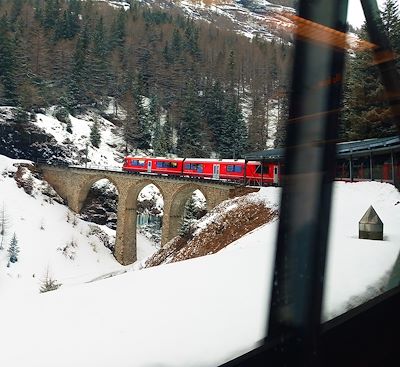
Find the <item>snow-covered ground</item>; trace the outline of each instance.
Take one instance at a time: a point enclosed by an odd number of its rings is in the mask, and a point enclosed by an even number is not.
[[[85,366],[202,366],[217,365],[255,347],[265,334],[276,235],[278,222],[269,223],[248,234],[217,254],[123,274],[108,279],[82,284],[97,273],[122,270],[107,250],[98,246],[98,253],[93,252],[86,236],[87,225],[79,221],[75,228],[66,221],[65,207],[57,204],[49,204],[28,195],[18,188],[11,178],[0,176],[1,202],[5,201],[21,246],[20,260],[7,269],[3,251],[0,275],[0,320],[2,327],[0,344],[6,353],[0,353],[0,365],[10,367],[28,365],[32,367]],[[335,183],[324,309],[324,319],[332,317],[372,294],[371,288],[378,288],[396,260],[400,247],[400,233],[398,226],[400,219],[400,193],[391,185],[372,182],[359,183]],[[358,240],[358,220],[372,204],[384,222],[385,241]],[[48,264],[57,279],[66,285],[56,291],[37,294],[38,284],[34,286],[35,292],[18,293],[18,284],[37,282],[37,277],[46,270]],[[255,200],[266,200],[273,206],[279,202],[279,188],[264,188],[257,194],[251,194]],[[55,249],[70,239],[72,234],[78,244],[74,261],[69,260]],[[8,166],[13,162],[2,157],[1,167]],[[43,219],[45,230],[39,229]],[[20,289],[29,289],[24,284]]]
[[[18,169],[12,165],[19,162],[0,155],[0,227],[3,213],[7,220],[4,249],[0,251],[0,292],[1,298],[27,297],[38,293],[46,274],[61,283],[63,288],[89,281],[106,273],[122,270],[126,268],[120,265],[114,258],[109,249],[105,247],[92,228],[99,228],[111,237],[115,236],[115,232],[104,226],[100,226],[82,221],[69,211],[67,207],[49,199],[41,191],[43,183],[32,177],[34,187],[32,195],[28,195],[22,188],[18,188],[15,179],[9,176]],[[138,233],[138,261],[150,256],[156,249],[154,245],[142,235]],[[17,262],[8,264],[8,246],[15,232],[20,250]]]

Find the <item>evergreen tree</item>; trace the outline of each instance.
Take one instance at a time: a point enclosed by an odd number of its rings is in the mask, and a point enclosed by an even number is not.
[[[88,27],[85,26],[77,41],[72,61],[72,66],[68,86],[66,100],[68,108],[72,111],[79,109],[79,106],[87,104],[89,100],[87,93],[88,89],[87,83],[88,79],[88,70],[87,49],[89,46],[89,34]]]
[[[221,134],[223,123],[225,116],[225,101],[224,92],[221,84],[218,80],[216,81],[206,87],[203,109],[204,118],[208,126],[212,133],[212,139],[215,143],[216,149],[218,151],[220,150],[221,140]]]
[[[17,88],[16,71],[17,64],[16,63],[15,47],[13,42],[8,20],[6,16],[2,16],[0,19],[0,82],[2,94],[0,96],[0,104],[16,106],[18,102]]]
[[[99,127],[99,123],[97,118],[95,118],[92,126],[91,127],[90,138],[91,144],[98,149],[101,142],[101,133]]]
[[[274,142],[274,148],[283,148],[286,143],[286,135],[287,125],[289,106],[289,102],[287,92],[279,99],[278,104],[279,111],[278,120]]]
[[[201,111],[200,104],[201,102],[193,81],[188,83],[180,124],[178,131],[178,138],[177,147],[178,153],[183,157],[202,157],[204,153],[203,144],[203,135],[201,125]]]
[[[235,97],[231,95],[226,106],[226,113],[221,130],[219,152],[222,158],[232,158],[236,159],[242,157],[247,149],[247,130],[241,110],[240,106]]]
[[[59,16],[60,12],[60,5],[58,0],[46,0],[45,2],[45,6],[43,20],[43,26],[48,29],[54,29],[58,21]]]
[[[152,144],[155,156],[160,156],[165,154],[165,151],[163,149],[165,145],[163,141],[162,129],[160,121],[160,116],[158,104],[156,98],[152,97],[150,101],[149,111],[148,116],[148,122],[152,131],[153,131]]]
[[[140,137],[140,130],[138,125],[138,121],[135,117],[131,106],[127,111],[127,115],[124,121],[123,130],[123,136],[125,143],[125,153],[128,154],[131,150],[133,148],[137,148],[137,141]]]
[[[249,117],[249,134],[248,138],[249,142],[249,148],[254,151],[261,150],[265,149],[267,136],[266,127],[266,113],[265,109],[266,103],[264,103],[263,92],[254,88],[252,92],[252,100],[251,113]]]
[[[384,89],[382,85],[377,67],[373,62],[372,53],[369,51],[359,51],[352,57],[347,59],[348,63],[344,91],[344,106],[341,121],[340,131],[342,140],[353,140],[380,137],[390,136],[396,133],[396,130],[389,106],[384,95]],[[367,38],[366,25],[364,24],[361,30],[359,37],[364,39]]]
[[[173,131],[171,123],[171,119],[169,111],[167,111],[166,118],[163,126],[162,127],[162,143],[161,150],[164,154],[173,152]]]
[[[397,0],[386,0],[384,4],[384,9],[381,15],[384,26],[384,29],[389,39],[391,46],[396,52],[400,52],[400,24],[399,5]]]
[[[140,77],[138,75],[138,79],[135,87],[133,99],[133,117],[136,121],[137,129],[135,147],[139,149],[149,149],[151,145],[151,130],[146,111],[144,107],[143,100],[142,87]]]
[[[219,153],[222,158],[238,158],[242,156],[247,149],[247,129],[240,106],[238,94],[238,88],[235,76],[235,56],[232,50],[229,55],[228,64],[229,84],[225,107],[225,116],[221,128],[220,136]]]
[[[41,281],[41,285],[39,290],[41,294],[46,292],[55,290],[59,288],[62,284],[57,281],[50,276],[48,271],[47,270],[45,278]]]
[[[184,213],[182,221],[182,224],[179,233],[182,236],[187,235],[190,231],[192,228],[194,223],[196,223],[197,219],[197,212],[198,210],[195,202],[193,196],[191,196],[189,200],[187,202],[184,209]]]
[[[93,35],[93,45],[91,61],[90,85],[90,89],[92,93],[92,98],[96,99],[97,96],[101,104],[102,104],[104,96],[108,95],[109,79],[110,75],[109,74],[110,67],[109,66],[108,52],[107,43],[106,30],[102,16],[97,21]]]
[[[18,255],[20,251],[19,249],[18,242],[17,238],[15,233],[14,232],[12,239],[11,239],[8,251],[9,257],[9,261],[12,263],[14,263],[18,261]]]
[[[118,13],[118,14],[111,27],[111,48],[116,48],[120,50],[122,50],[123,47],[125,42],[126,34],[125,28],[126,20],[125,22],[126,17],[125,12],[122,8]]]

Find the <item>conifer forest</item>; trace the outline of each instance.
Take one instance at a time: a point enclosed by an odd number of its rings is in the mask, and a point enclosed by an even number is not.
[[[275,146],[283,145],[293,53],[292,37],[288,36],[277,37],[268,41],[258,37],[251,39],[228,30],[219,24],[195,21],[172,9],[164,9],[132,1],[128,10],[111,7],[106,2],[70,0],[0,0],[0,105],[18,107],[23,111],[34,113],[50,106],[59,106],[75,116],[89,108],[106,109],[111,98],[115,106],[115,124],[120,130],[128,150],[136,149],[151,150],[155,155],[176,154],[180,156],[207,157],[213,152],[220,158],[240,158],[245,152],[265,149],[273,112],[276,126]],[[368,51],[348,53],[340,138],[350,140],[393,135],[395,131],[376,68]],[[386,30],[396,53],[400,53],[400,18],[396,0],[387,0],[382,14]],[[357,35],[364,39],[368,38],[364,26]],[[118,117],[118,108],[126,112],[123,119]]]

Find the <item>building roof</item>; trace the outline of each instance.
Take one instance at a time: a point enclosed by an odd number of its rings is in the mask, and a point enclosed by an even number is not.
[[[354,154],[359,155],[372,152],[383,151],[389,151],[392,149],[400,149],[400,136],[393,136],[395,137],[377,138],[362,140],[338,143],[337,146],[337,156],[342,157],[346,157]],[[278,161],[283,159],[284,155],[284,148],[278,148],[276,149],[271,149],[249,153],[244,155],[246,160],[253,160]]]
[[[382,224],[382,222],[380,218],[372,206],[373,205],[371,205],[363,216],[359,222],[361,224]]]

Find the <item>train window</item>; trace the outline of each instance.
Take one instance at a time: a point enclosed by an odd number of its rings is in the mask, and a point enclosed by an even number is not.
[[[190,163],[186,163],[185,165],[185,169],[188,170],[192,170],[200,172],[203,172],[203,164]]]
[[[131,163],[132,166],[138,166],[142,167],[145,166],[145,160],[132,160]]]
[[[156,162],[156,167],[159,168],[175,168],[179,165],[175,162],[167,162],[160,161]]]
[[[256,169],[256,174],[261,174],[259,175],[263,174],[264,175],[269,173],[269,166],[267,165],[263,165],[263,168],[261,165],[258,165]],[[262,167],[262,169],[260,168]]]
[[[238,165],[227,165],[227,172],[235,172],[239,173],[242,172],[242,166]]]

